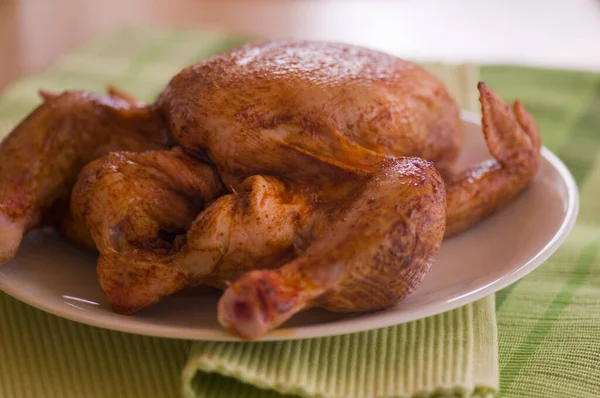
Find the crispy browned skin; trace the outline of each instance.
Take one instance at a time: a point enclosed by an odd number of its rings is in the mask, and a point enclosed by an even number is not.
[[[296,257],[306,245],[312,226],[315,209],[307,196],[274,177],[256,175],[248,178],[243,182],[240,190],[222,197],[197,217],[187,235],[187,245],[179,256],[188,264],[190,284],[206,283],[224,288],[226,281],[234,280],[245,272],[258,266],[262,268],[272,268],[282,265]]]
[[[441,83],[417,66],[378,52],[336,44],[296,42],[271,42],[246,46],[186,69],[172,80],[158,101],[170,122],[173,135],[189,151],[202,154],[215,163],[224,181],[235,188],[246,177],[257,174],[274,175],[297,185],[310,185],[322,193],[320,203],[344,203],[338,188],[348,182],[371,177],[389,157],[411,156],[430,160],[447,176],[452,175],[452,166],[457,156],[461,138],[458,110]],[[495,158],[447,180],[448,236],[463,231],[504,206],[526,187],[537,170],[539,157],[539,136],[531,119],[521,106],[515,120],[504,103],[482,84],[480,84],[484,133],[490,151]],[[387,301],[369,293],[369,279],[377,280],[380,274],[398,274],[408,253],[397,249],[394,260],[380,265],[373,259],[363,259],[361,271],[365,281],[349,287],[344,301],[319,302],[315,297],[328,295],[328,289],[340,288],[333,283],[317,293],[293,293],[294,306],[283,297],[291,292],[277,271],[248,274],[228,288],[219,305],[219,317],[224,326],[245,337],[258,337],[306,305],[326,305],[329,310],[354,311],[390,306],[413,288],[419,278],[406,278],[394,288],[383,290],[391,298]],[[349,247],[363,247],[370,242],[384,254],[385,249],[375,243],[384,238],[376,234],[362,236],[347,227],[346,220],[366,216],[358,207],[349,206],[352,211],[337,219],[330,220],[332,227],[349,246],[344,246],[352,255],[342,255],[327,244],[330,240],[314,230],[306,253],[327,259],[316,267],[326,274],[337,270],[352,280],[357,277],[349,257],[360,256]],[[436,250],[437,241],[423,234],[404,250]],[[370,216],[369,221],[383,228],[381,223],[397,221],[398,214],[389,210]],[[288,277],[302,280],[307,290],[315,278],[313,274],[305,275],[303,268],[287,265],[282,269],[293,269],[301,274]],[[400,210],[411,206],[410,195],[398,194],[391,199]],[[426,269],[425,262],[414,261],[415,276]],[[441,211],[433,205],[422,210],[424,216]],[[339,258],[329,257],[331,252],[339,253]],[[340,264],[347,264],[347,269],[339,270]],[[288,293],[277,294],[279,287]]]
[[[414,288],[429,269],[430,253],[437,253],[443,235],[450,236],[465,230],[511,202],[529,184],[539,165],[540,137],[534,122],[519,103],[515,103],[515,117],[506,105],[484,85],[480,83],[484,136],[494,159],[475,165],[446,182],[446,189],[440,188],[437,174],[432,174],[425,165],[410,159],[391,164],[392,172],[387,169],[375,174],[357,196],[349,195],[340,213],[326,219],[327,227],[315,225],[314,240],[304,254],[276,271],[252,271],[235,281],[226,291],[219,303],[219,320],[224,327],[244,338],[253,339],[261,336],[299,311],[312,306],[320,306],[332,311],[357,312],[393,306]]]
[[[224,287],[225,281],[234,279],[259,264],[263,267],[275,267],[293,259],[297,254],[297,247],[303,247],[303,236],[309,229],[313,209],[304,197],[287,191],[286,185],[271,177],[252,176],[243,183],[241,191],[222,196],[201,213],[190,227],[191,219],[202,210],[201,202],[189,207],[191,195],[182,194],[180,180],[188,171],[178,166],[178,176],[157,185],[155,178],[140,177],[140,171],[115,170],[119,160],[114,154],[95,162],[84,170],[74,190],[72,209],[74,214],[84,216],[100,252],[98,271],[100,283],[113,309],[120,313],[132,313],[184,288],[205,284]],[[198,162],[189,168],[189,181],[193,179],[197,197],[214,198],[216,190],[202,181],[214,179],[205,173],[211,168]],[[167,228],[169,223],[172,230],[188,230],[186,236],[178,236],[174,245],[160,239],[158,232]],[[146,157],[143,167],[165,167],[160,163],[149,159],[153,152],[132,155],[137,158]],[[153,184],[152,195],[148,195],[148,184]],[[123,201],[122,196],[126,196],[130,202]]]
[[[327,212],[319,222],[324,224],[315,235],[312,243],[302,255],[279,269],[272,271],[258,270],[247,273],[229,287],[219,302],[219,320],[223,326],[244,338],[257,338],[307,307],[320,306],[332,311],[355,312],[387,308],[394,305],[414,289],[429,269],[439,249],[444,235],[445,219],[445,192],[442,180],[431,163],[415,158],[398,158],[385,163],[364,182],[357,182],[356,190],[337,206]]]
[[[149,108],[138,106],[121,97],[121,93],[112,90],[110,97],[77,91],[70,91],[59,95],[42,92],[44,102],[23,121],[15,129],[0,145],[0,233],[0,264],[13,257],[17,250],[24,232],[38,225],[46,209],[50,208],[57,200],[66,198],[82,166],[105,153],[116,150],[139,151],[166,147],[168,140],[167,131],[158,115]]]
[[[61,208],[56,211],[57,216],[61,218],[60,220],[55,220],[51,223],[60,234],[71,242],[81,247],[89,250],[96,251],[97,249],[96,245],[93,240],[86,224],[80,217],[76,217],[69,208],[68,200],[65,208]],[[48,211],[53,213],[53,210]]]
[[[98,271],[100,283],[115,309],[121,312],[129,312],[157,301],[161,297],[181,289],[174,285],[179,279],[173,266],[166,270],[161,270],[161,264],[173,253],[179,250],[185,233],[198,213],[224,190],[215,169],[196,160],[179,148],[168,151],[150,151],[142,153],[120,152],[112,153],[92,162],[84,168],[73,190],[70,206],[71,213],[75,225],[86,224],[92,239],[100,253]],[[136,275],[138,263],[147,265],[145,275]],[[143,292],[130,287],[130,281],[142,282]],[[132,307],[129,302],[138,301],[137,307]]]
[[[450,179],[446,182],[447,192],[447,225],[446,236],[451,236],[466,230],[513,201],[517,195],[525,189],[539,168],[541,139],[535,122],[519,101],[514,102],[513,111],[491,90],[481,82],[479,86],[482,109],[482,129],[489,149],[494,158],[479,164],[474,165]]]
[[[158,101],[170,122],[172,133],[181,145],[191,151],[204,154],[215,163],[224,181],[229,185],[236,186],[247,177],[257,174],[273,175],[293,181],[306,180],[313,185],[373,172],[385,158],[393,156],[414,156],[433,161],[439,169],[449,167],[457,158],[461,141],[459,113],[456,105],[440,82],[420,67],[386,54],[356,47],[327,43],[277,41],[249,45],[185,69],[173,78]]]
[[[65,229],[85,242],[84,222],[101,254],[98,266],[100,283],[115,311],[128,314],[159,301],[163,296],[201,284],[223,286],[232,281],[219,303],[219,318],[224,327],[247,339],[259,337],[306,307],[321,306],[333,311],[363,311],[391,307],[413,290],[428,270],[444,237],[461,232],[505,206],[527,187],[538,168],[540,139],[533,119],[518,102],[512,112],[487,86],[480,84],[483,131],[492,159],[458,174],[452,171],[462,141],[458,109],[441,83],[417,66],[382,53],[341,44],[279,41],[247,45],[187,68],[173,78],[152,109],[135,106],[137,111],[167,121],[171,133],[183,150],[138,154],[115,153],[89,165],[80,177],[71,202],[73,225]],[[211,202],[218,194],[205,188],[217,178],[214,169],[186,155],[183,151],[214,165],[228,193]],[[12,194],[1,202],[39,203],[45,190],[28,197]],[[104,123],[101,113],[85,117],[90,126]],[[15,145],[26,146],[23,130],[13,133]],[[116,131],[131,131],[129,118],[122,118]],[[0,173],[0,188],[17,177]],[[48,120],[63,120],[70,111],[63,110]],[[131,107],[134,99],[112,92]],[[179,237],[165,239],[164,230]],[[173,156],[182,163],[174,169]],[[146,118],[132,124],[146,125]]]

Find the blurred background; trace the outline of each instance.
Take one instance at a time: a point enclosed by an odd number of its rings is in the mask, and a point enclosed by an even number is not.
[[[520,65],[589,70],[600,70],[600,0],[425,0],[363,1],[322,0],[318,1],[285,0],[281,1],[119,0],[0,0],[0,89],[16,77],[41,71],[70,48],[93,37],[131,26],[155,26],[201,27],[269,38],[290,37],[335,40],[364,45],[389,52],[409,59]]]

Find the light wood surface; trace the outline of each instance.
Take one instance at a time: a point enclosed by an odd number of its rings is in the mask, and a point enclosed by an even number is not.
[[[40,71],[75,44],[126,26],[142,25],[208,27],[269,37],[291,37],[345,41],[384,50],[404,57],[455,62],[502,63],[568,68],[600,70],[600,0],[514,0],[492,1],[468,0],[398,0],[394,1],[290,0],[279,1],[249,0],[242,1],[188,0],[0,0],[0,88],[16,77]]]
[[[21,69],[18,36],[17,6],[15,1],[4,2],[0,1],[0,89],[8,82],[18,76]]]

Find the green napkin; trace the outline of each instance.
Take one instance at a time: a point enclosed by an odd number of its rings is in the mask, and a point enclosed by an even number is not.
[[[504,97],[518,96],[538,120],[545,145],[562,159],[575,177],[580,191],[580,214],[573,231],[557,253],[531,274],[497,294],[497,315],[501,377],[500,389],[502,397],[600,397],[600,260],[598,253],[600,246],[600,120],[600,74],[542,69],[525,69],[510,67],[482,67],[482,76]]]
[[[360,398],[385,397],[490,397],[494,395],[498,381],[494,300],[490,297],[442,314],[406,324],[371,331],[332,337],[293,341],[246,343],[194,342],[183,375],[184,397],[220,398],[225,397],[264,397],[273,398],[285,396],[320,397],[355,397]]]
[[[498,383],[494,297],[489,297],[460,309],[405,325],[351,335],[293,342],[236,344],[180,341],[137,336],[90,327],[48,315],[0,293],[0,397],[175,397],[183,390],[186,396],[208,397],[281,396],[271,390],[258,390],[250,385],[308,396],[425,397],[493,395]],[[597,360],[600,356],[600,264],[597,255],[600,220],[595,209],[595,199],[600,192],[600,167],[596,163],[600,140],[594,133],[600,124],[600,75],[512,68],[487,67],[482,70],[482,78],[509,100],[518,95],[535,115],[544,134],[545,144],[558,153],[574,172],[582,190],[582,216],[566,244],[537,271],[497,295],[496,304],[499,328],[501,383],[500,396],[519,397],[595,397],[600,389]],[[107,81],[146,99],[152,99],[174,73],[184,66],[240,43],[242,39],[209,32],[135,29],[93,41],[70,52],[47,72],[21,80],[8,88],[0,99],[0,135],[5,133],[39,102],[36,92],[40,87],[57,91],[67,88],[83,88],[102,92]],[[475,109],[474,84],[477,68],[465,66],[426,65],[445,81],[463,107]]]

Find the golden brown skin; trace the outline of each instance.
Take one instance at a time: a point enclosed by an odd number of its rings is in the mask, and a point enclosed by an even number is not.
[[[393,306],[412,291],[427,272],[436,256],[444,236],[445,218],[445,192],[442,179],[431,163],[415,158],[396,158],[383,164],[380,171],[373,173],[366,182],[357,182],[356,191],[346,197],[344,203],[330,210],[328,215],[320,221],[325,224],[314,237],[313,242],[302,255],[279,269],[271,271],[257,270],[249,272],[233,283],[226,291],[219,302],[218,312],[220,324],[243,338],[252,339],[259,337],[307,307],[320,306],[332,311],[353,312],[376,310]]]
[[[215,163],[224,181],[235,188],[246,177],[257,174],[274,175],[298,186],[309,185],[321,192],[320,203],[338,202],[345,196],[336,190],[346,182],[372,176],[389,157],[413,156],[432,161],[445,176],[452,176],[446,183],[448,216],[447,237],[463,231],[512,201],[529,183],[539,164],[539,136],[531,117],[518,105],[516,118],[507,109],[506,105],[484,85],[480,85],[484,136],[494,159],[474,166],[463,173],[453,175],[452,167],[458,153],[461,136],[458,111],[442,84],[417,66],[378,52],[336,44],[296,42],[271,42],[246,46],[186,69],[172,79],[159,101],[177,141],[189,151],[200,154]],[[228,288],[219,305],[219,317],[224,326],[247,338],[256,338],[307,305],[313,305],[315,297],[326,295],[334,285],[328,285],[319,293],[291,293],[276,271],[264,271],[265,279],[257,278],[255,272],[243,277]],[[390,306],[418,283],[409,278],[391,290],[384,290],[392,299],[380,300],[367,289],[368,283],[353,285],[343,304],[338,300],[326,305],[329,310],[359,311]],[[329,259],[329,268],[319,261],[321,271],[351,263],[347,256],[334,259],[327,256],[331,249],[316,231],[306,252]],[[386,263],[390,270],[377,267],[373,260],[363,262],[361,272],[374,280],[379,274],[393,273],[402,263],[405,253],[397,251],[395,262]],[[377,235],[355,237],[349,229],[341,228],[337,232],[352,246],[361,246]],[[414,245],[433,250],[437,243],[424,237],[414,240]],[[314,275],[304,275],[303,269],[290,267],[301,273],[291,279],[302,279],[307,287],[314,281]],[[410,200],[398,194],[394,199],[399,209],[409,205]],[[342,272],[355,278],[352,266]],[[294,306],[284,299],[287,294],[292,294]],[[392,212],[377,215],[393,219]],[[286,293],[279,296],[277,282]],[[376,215],[368,219],[378,226]],[[344,224],[343,219],[330,222]],[[299,300],[305,294],[311,299]],[[423,267],[417,260],[415,268]]]
[[[149,108],[136,105],[113,90],[108,97],[80,91],[69,91],[59,95],[41,92],[44,102],[16,127],[0,146],[0,234],[0,264],[15,256],[24,232],[39,224],[46,210],[52,207],[57,200],[65,200],[81,169],[90,161],[110,151],[119,150],[139,151],[166,147],[169,142],[169,137],[162,121],[157,113]]]
[[[358,312],[391,307],[414,289],[429,268],[429,253],[436,253],[444,235],[449,236],[465,230],[512,201],[528,184],[539,166],[540,139],[535,123],[519,103],[515,104],[514,116],[506,105],[484,85],[480,83],[483,129],[490,153],[496,158],[473,166],[446,183],[446,189],[440,188],[438,175],[413,159],[398,160],[392,165],[394,172],[374,174],[372,179],[358,196],[348,195],[349,204],[342,204],[342,217],[336,214],[325,221],[330,227],[314,234],[313,242],[304,254],[276,271],[252,271],[237,280],[226,290],[219,303],[219,320],[224,327],[245,339],[255,339],[277,326],[299,311],[312,306],[321,306],[331,311]],[[402,162],[406,162],[426,176],[408,172]],[[428,184],[434,189],[428,193]]]
[[[180,237],[170,251],[139,244],[135,245],[123,244],[119,247],[105,237],[115,235],[106,228],[94,234],[101,254],[98,264],[98,272],[100,283],[111,305],[116,312],[129,314],[154,303],[165,296],[186,288],[206,284],[223,288],[226,282],[259,265],[263,267],[275,267],[293,259],[297,254],[296,248],[303,245],[303,235],[308,230],[312,209],[303,197],[286,191],[284,184],[271,177],[254,176],[245,180],[241,191],[222,196],[201,213],[190,227],[189,222],[200,210],[186,213],[186,222],[180,225],[189,229],[185,238]],[[98,194],[94,186],[86,198],[82,198],[78,191],[78,185],[89,185],[90,174],[83,172],[74,192],[80,203],[90,203],[100,196],[100,201],[88,207],[86,221],[93,231],[108,210],[101,199],[113,190],[114,184],[100,183],[108,189],[106,195]],[[127,198],[134,202],[134,208],[149,206],[155,196],[164,193],[171,195],[180,195],[175,185],[167,192],[168,186],[155,189],[155,195],[149,196],[142,190],[128,189]],[[130,231],[128,240],[147,242],[152,240],[143,235],[148,228],[141,228],[136,231]],[[145,213],[142,221],[163,226],[165,221],[156,223],[162,215]],[[121,225],[122,215],[110,218],[109,225]],[[129,213],[129,221],[140,215],[136,210],[136,217]],[[167,203],[172,206],[177,197]]]
[[[179,148],[166,151],[149,151],[141,153],[127,152],[114,152],[90,163],[83,169],[73,190],[70,206],[75,221],[85,221],[99,251],[108,247],[118,250],[124,250],[133,247],[164,251],[169,251],[176,236],[185,233],[198,213],[216,198],[223,190],[220,180],[213,167],[196,160]]]
[[[52,214],[52,218],[49,222],[61,235],[72,243],[83,248],[93,251],[97,251],[97,248],[84,221],[79,217],[75,216],[69,207],[70,197],[65,200],[66,204],[60,203],[58,208],[49,209],[47,213]]]
[[[273,268],[282,265],[296,257],[301,250],[305,248],[311,232],[315,209],[307,196],[274,177],[256,175],[248,178],[242,183],[241,190],[221,197],[197,217],[187,235],[187,245],[182,251],[181,256],[188,265],[190,280],[190,284],[205,283],[220,287],[225,287],[225,282],[234,280],[245,272],[256,267]]]
[[[220,180],[212,167],[192,158],[179,148],[169,151],[134,153],[118,152],[107,155],[91,163],[84,168],[73,190],[70,207],[74,225],[86,225],[100,254],[98,265],[99,282],[114,310],[120,313],[132,313],[184,288],[204,283],[223,287],[224,281],[234,278],[257,264],[277,266],[296,257],[295,246],[302,245],[301,231],[305,229],[312,208],[304,197],[290,191],[286,185],[274,178],[257,176],[250,177],[242,184],[241,191],[222,196],[201,213],[223,190]]]
[[[169,279],[173,274],[171,269],[161,270],[161,265],[170,255],[180,249],[186,232],[196,216],[223,191],[223,187],[214,168],[196,160],[179,148],[168,151],[150,151],[141,153],[123,152],[112,153],[92,162],[83,169],[73,190],[70,208],[75,225],[86,225],[93,241],[100,253],[98,264],[99,281],[115,310],[122,312],[132,312],[140,307],[132,308],[130,296],[135,296],[142,306],[150,305],[161,297],[181,289],[174,287],[176,280]],[[128,287],[131,281],[143,282],[135,292]],[[140,264],[147,265],[144,276],[134,274],[141,270],[135,267]]]
[[[446,236],[451,236],[464,231],[510,203],[526,188],[539,167],[541,139],[535,122],[519,101],[514,102],[513,111],[492,91],[481,82],[478,87],[480,91],[480,99],[482,107],[482,128],[488,147],[494,159],[474,165],[446,182],[447,192],[447,225]]]
[[[170,123],[172,133],[180,145],[190,151],[203,154],[215,163],[226,185],[235,186],[248,177],[257,174],[273,175],[293,181],[305,180],[313,186],[373,172],[384,159],[393,156],[414,156],[433,161],[438,169],[448,168],[456,159],[460,149],[461,135],[458,108],[442,84],[420,67],[386,54],[357,47],[329,43],[276,41],[248,45],[185,69],[173,78],[160,97],[159,103]]]
[[[172,79],[153,108],[145,108],[115,91],[126,105],[145,115],[137,121],[121,116],[114,131],[130,131],[154,118],[158,127],[164,121],[182,150],[139,154],[113,154],[87,166],[73,192],[71,204],[73,223],[65,226],[67,232],[86,243],[84,222],[101,254],[97,270],[102,287],[116,312],[130,313],[157,302],[163,296],[201,284],[222,286],[235,279],[219,302],[219,320],[228,329],[247,339],[259,337],[306,307],[321,306],[333,311],[364,311],[390,307],[411,292],[429,269],[443,238],[465,230],[512,201],[530,183],[539,165],[540,136],[532,118],[518,102],[512,111],[489,89],[480,83],[484,136],[493,159],[456,174],[453,169],[460,148],[461,136],[458,108],[441,83],[419,67],[383,53],[341,44],[279,41],[247,45],[187,68]],[[186,156],[183,151],[212,164],[229,193],[210,203],[218,194],[197,187],[217,176],[212,168],[188,157],[176,174],[163,157]],[[56,198],[40,188],[29,196],[9,191],[0,203],[49,204]],[[24,179],[28,171],[23,167],[12,174],[0,172],[0,191],[16,178]],[[104,131],[105,118],[102,112],[84,115],[88,124]],[[27,129],[13,132],[16,149],[27,146]],[[72,120],[71,109],[48,113],[48,120]],[[191,190],[203,201],[196,203],[185,193],[194,177],[199,179]],[[190,226],[186,236],[165,239],[159,231],[181,233]],[[77,145],[69,156],[78,159],[84,150]],[[78,138],[73,130],[48,130],[48,137],[66,131]],[[12,155],[0,148],[0,156],[10,160]],[[74,102],[74,108],[87,103],[82,99]],[[5,218],[13,224],[21,218]],[[68,183],[55,184],[68,190]]]

